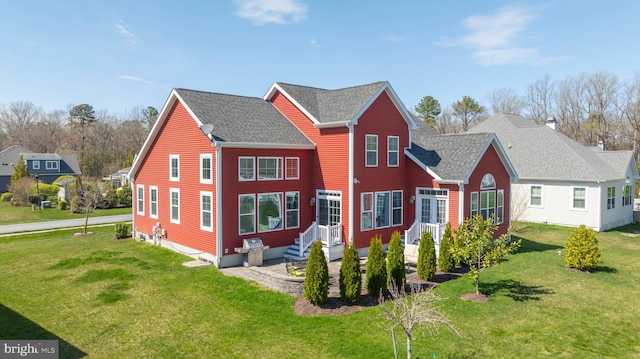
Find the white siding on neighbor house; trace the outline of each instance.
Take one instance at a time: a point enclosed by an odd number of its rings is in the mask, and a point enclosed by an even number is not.
[[[516,208],[520,207],[525,209],[518,220],[530,222],[543,223],[575,227],[583,224],[596,230],[601,230],[599,215],[601,208],[601,194],[600,187],[595,184],[558,182],[549,182],[545,183],[537,182],[519,182],[512,185],[513,200],[512,205],[513,212],[517,212]],[[586,187],[586,209],[573,209],[573,187]],[[529,207],[530,190],[530,185],[538,185],[542,186],[542,207]],[[606,187],[605,190],[605,198],[604,207],[606,210]]]
[[[602,212],[601,220],[600,231],[608,230],[617,227],[634,222],[633,221],[633,199],[630,205],[623,206],[623,189],[625,185],[631,185],[633,194],[633,181],[626,182],[624,181],[615,181],[613,182],[608,182],[602,183],[601,192],[601,214]],[[612,209],[607,209],[607,195],[608,197],[607,188],[609,187],[615,187],[615,207]]]

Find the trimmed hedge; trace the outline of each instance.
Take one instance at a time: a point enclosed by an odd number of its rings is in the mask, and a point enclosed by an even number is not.
[[[387,271],[381,237],[376,234],[370,241],[366,266],[366,281],[365,285],[368,293],[373,295],[378,296],[387,289]]]
[[[322,245],[321,241],[317,241],[311,244],[309,258],[307,264],[304,285],[304,297],[312,303],[317,304],[326,302],[328,298],[329,281],[328,266],[326,259],[322,250]]]
[[[417,272],[418,277],[426,281],[431,281],[435,278],[436,266],[436,260],[435,243],[431,232],[423,232],[421,236],[418,249]]]
[[[340,271],[339,281],[340,287],[340,295],[343,301],[350,303],[354,303],[358,302],[361,296],[362,286],[362,276],[358,252],[353,242],[344,250]]]
[[[394,283],[397,288],[404,288],[406,280],[406,273],[404,265],[404,249],[402,245],[400,231],[394,231],[392,235],[388,246],[387,263],[387,268],[389,279],[389,283]]]
[[[446,272],[450,272],[454,271],[456,266],[455,259],[452,253],[452,248],[454,244],[453,232],[452,232],[450,223],[447,223],[445,230],[440,243],[438,261],[438,266],[441,271]]]

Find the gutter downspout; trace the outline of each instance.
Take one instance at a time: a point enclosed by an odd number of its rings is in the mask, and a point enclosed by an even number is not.
[[[348,230],[348,241],[345,246],[350,244],[354,239],[354,225],[353,221],[354,215],[354,180],[355,182],[354,173],[354,126],[351,124],[347,126],[349,129],[349,153],[348,164],[349,162],[348,177],[349,198],[348,209],[349,207],[348,216],[349,223]]]
[[[221,176],[222,170],[222,147],[216,147],[216,173],[215,177],[216,191],[216,214],[215,218],[216,228],[216,267],[220,268],[221,261],[223,248],[222,247],[222,183]]]

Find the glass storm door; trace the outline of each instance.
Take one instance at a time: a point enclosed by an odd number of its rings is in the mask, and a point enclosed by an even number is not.
[[[318,191],[317,196],[317,225],[330,226],[336,225],[341,223],[341,194],[338,192]]]

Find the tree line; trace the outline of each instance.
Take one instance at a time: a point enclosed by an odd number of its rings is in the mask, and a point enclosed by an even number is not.
[[[523,95],[510,88],[500,88],[493,91],[487,96],[488,109],[470,96],[464,96],[458,101],[443,109],[438,101],[431,96],[425,96],[414,108],[420,118],[439,133],[463,133],[470,127],[496,113],[506,113],[520,115],[542,125],[550,116],[556,119],[559,131],[568,137],[586,146],[594,146],[601,142],[610,150],[633,150],[636,158],[640,158],[638,145],[640,125],[640,72],[629,80],[621,81],[616,75],[606,71],[599,71],[592,73],[583,72],[577,75],[555,80],[549,75],[545,75],[527,86]]]
[[[55,110],[47,113],[40,107],[28,101],[16,101],[0,107],[0,151],[12,145],[19,145],[37,153],[75,153],[79,161],[83,175],[88,177],[99,178],[131,165],[133,154],[139,151],[158,116],[158,110],[151,106],[146,107],[138,106],[124,115],[114,115],[105,110],[97,111],[89,104],[71,105],[65,110]]]

